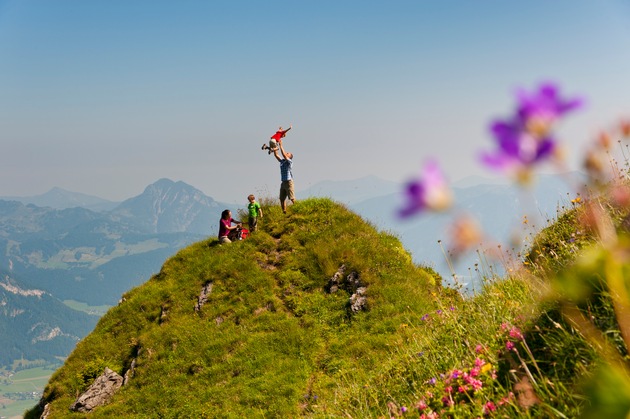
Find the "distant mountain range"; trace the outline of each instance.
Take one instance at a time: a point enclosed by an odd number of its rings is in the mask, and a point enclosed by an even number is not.
[[[56,189],[48,193],[32,199],[23,198],[26,202],[38,201],[42,206],[14,201],[0,200],[0,245],[4,252],[0,257],[0,269],[4,269],[27,285],[48,291],[58,298],[76,300],[94,305],[115,304],[123,292],[143,282],[159,270],[164,260],[186,245],[217,233],[220,212],[231,205],[220,204],[186,183],[162,179],[146,188],[142,194],[122,202],[111,210],[97,212],[74,204],[83,202],[92,207],[104,203],[97,198]]]
[[[54,187],[49,191],[43,194],[30,197],[21,197],[13,196],[1,197],[0,199],[7,201],[16,201],[26,205],[30,204],[41,207],[49,207],[55,209],[64,209],[76,207],[80,207],[94,211],[108,211],[113,209],[121,203],[106,200],[98,197],[80,193],[67,191],[58,187]]]
[[[94,306],[115,305],[124,292],[144,282],[159,271],[165,260],[189,244],[216,235],[221,211],[232,206],[217,202],[186,183],[162,179],[146,187],[142,194],[119,203],[110,202],[96,197],[55,188],[45,194],[28,198],[0,198],[0,274],[0,335],[2,339],[0,350],[0,364],[7,365],[14,359],[44,359],[50,361],[57,357],[64,357],[96,324],[98,317],[69,308],[62,301],[73,300]]]

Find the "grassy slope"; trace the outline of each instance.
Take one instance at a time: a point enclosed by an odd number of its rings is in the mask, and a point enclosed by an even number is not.
[[[344,208],[325,199],[299,201],[285,217],[276,206],[266,206],[261,230],[243,242],[219,246],[214,238],[181,250],[164,264],[161,273],[125,296],[126,301],[108,312],[91,335],[87,337],[50,381],[43,398],[52,405],[52,417],[83,417],[67,410],[76,397],[107,366],[122,374],[135,356],[138,362],[135,378],[115,396],[113,401],[90,414],[93,418],[108,417],[279,417],[350,418],[417,417],[419,405],[444,417],[576,417],[588,411],[589,405],[583,385],[600,359],[591,345],[562,316],[557,301],[549,297],[547,273],[559,269],[572,273],[573,259],[593,239],[584,233],[574,210],[568,212],[538,236],[526,261],[533,269],[520,271],[494,282],[487,280],[480,295],[463,300],[453,290],[441,288],[431,271],[415,266],[396,238],[378,231]],[[343,263],[347,272],[356,271],[368,289],[368,310],[354,315],[348,311],[349,292],[326,293],[330,279]],[[600,329],[617,344],[615,325],[609,306],[604,297],[584,309],[597,311]],[[213,285],[211,296],[199,314],[192,310],[202,286],[210,281]],[[460,377],[474,373],[480,387],[474,391]],[[447,395],[455,404],[444,402]],[[35,410],[26,417],[37,417]]]
[[[377,231],[343,207],[324,199],[297,202],[286,217],[275,207],[266,208],[260,231],[242,242],[219,246],[213,238],[190,246],[166,261],[161,272],[145,284],[127,293],[125,302],[106,313],[94,331],[80,343],[62,368],[53,375],[43,398],[51,402],[53,417],[73,416],[67,409],[78,394],[105,365],[120,373],[128,368],[133,357],[138,357],[136,374],[131,383],[118,393],[112,403],[95,411],[91,417],[241,417],[245,416],[290,417],[305,414],[338,415],[341,409],[355,409],[355,401],[363,402],[352,390],[339,382],[354,377],[365,383],[381,373],[391,358],[391,350],[401,343],[400,326],[436,309],[435,293],[440,290],[431,274],[413,265],[410,257],[396,238]],[[368,311],[352,315],[348,308],[349,294],[345,291],[329,294],[326,289],[329,280],[343,263],[347,272],[356,271],[368,289]],[[202,288],[208,281],[213,283],[212,294],[199,314],[193,308]]]

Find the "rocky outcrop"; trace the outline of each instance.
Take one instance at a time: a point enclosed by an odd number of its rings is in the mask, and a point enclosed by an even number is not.
[[[135,369],[137,364],[137,362],[136,358],[134,358],[131,363],[130,368],[126,371],[124,375],[123,386],[128,384],[129,380],[134,377],[135,373]]]
[[[201,291],[199,297],[198,295],[198,300],[194,307],[195,311],[195,312],[199,312],[203,306],[207,301],[210,294],[212,292],[213,284],[212,282],[207,282],[204,286]]]
[[[123,379],[120,375],[106,367],[104,373],[96,379],[92,385],[83,393],[80,395],[70,408],[70,410],[78,412],[89,412],[96,408],[109,402],[113,396],[123,385]]]
[[[349,301],[349,306],[352,313],[356,313],[367,308],[367,286],[362,282],[358,272],[354,271],[351,272],[347,275],[345,275],[346,267],[343,263],[330,279],[327,287],[329,293],[334,293],[343,290],[350,294]]]
[[[366,295],[367,291],[367,287],[359,287],[354,294],[351,295],[350,300],[350,308],[354,314],[360,311],[365,309],[367,304],[367,297]]]
[[[50,404],[46,403],[48,404],[45,404],[41,415],[40,418],[41,419],[49,419],[50,413]]]

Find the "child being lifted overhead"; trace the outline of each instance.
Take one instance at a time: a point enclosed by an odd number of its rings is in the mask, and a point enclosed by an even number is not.
[[[278,143],[282,141],[286,134],[292,128],[292,124],[288,129],[284,130],[281,125],[275,134],[271,136],[268,144],[263,144],[262,150],[268,150],[268,154],[271,154],[274,150],[278,150]]]

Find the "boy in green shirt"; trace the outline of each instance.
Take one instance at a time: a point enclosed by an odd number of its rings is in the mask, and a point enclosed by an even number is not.
[[[250,232],[253,232],[257,230],[257,225],[258,217],[262,218],[263,214],[262,209],[259,203],[255,201],[255,197],[252,193],[248,197],[249,203],[247,207],[249,212],[248,224]]]

